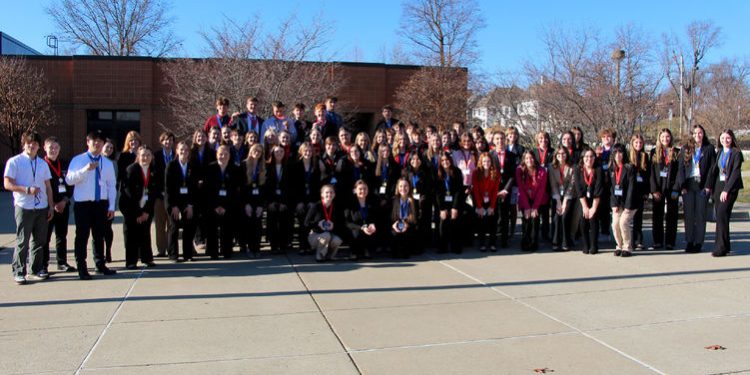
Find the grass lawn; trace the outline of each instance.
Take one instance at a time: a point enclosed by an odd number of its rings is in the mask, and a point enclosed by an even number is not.
[[[750,203],[750,162],[746,161],[742,165],[742,173],[743,183],[745,187],[739,191],[737,202]]]

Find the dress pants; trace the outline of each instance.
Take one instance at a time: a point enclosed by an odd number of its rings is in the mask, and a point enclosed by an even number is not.
[[[612,229],[618,249],[625,251],[632,251],[634,246],[632,237],[633,229],[633,221],[637,210],[633,209],[625,209],[621,208],[616,212],[612,213],[613,220],[612,221]]]
[[[69,219],[70,209],[70,203],[68,203],[62,213],[55,212],[52,219],[48,223],[47,240],[44,246],[44,259],[43,261],[45,269],[48,267],[50,259],[50,243],[53,232],[55,236],[56,262],[58,266],[67,264],[67,239]]]
[[[182,240],[182,247],[183,259],[187,260],[192,259],[195,252],[193,243],[193,239],[195,232],[196,224],[195,215],[190,219],[182,217],[178,220],[175,220],[172,215],[168,215],[169,222],[168,251],[168,255],[170,259],[175,260],[179,259],[179,232],[181,227],[183,231]],[[181,216],[185,216],[182,213]]]
[[[168,215],[166,211],[165,203],[163,198],[156,198],[154,202],[154,215],[153,219],[155,228],[156,249],[158,254],[163,256],[167,253],[169,225]]]
[[[703,244],[705,235],[707,216],[708,202],[709,196],[702,190],[694,179],[691,179],[686,193],[683,197],[685,232],[685,238],[687,243],[698,244]]]
[[[655,246],[664,245],[674,247],[676,240],[678,216],[678,199],[673,199],[668,195],[662,195],[662,200],[658,202],[653,202],[653,242]]]
[[[726,202],[719,201],[715,202],[716,218],[716,237],[714,249],[714,253],[725,255],[731,251],[730,230],[730,223],[733,206],[738,196],[738,192],[728,193],[728,198]]]
[[[126,266],[136,266],[139,259],[144,264],[153,262],[153,256],[151,244],[150,225],[151,227],[151,218],[141,223],[136,222],[137,217],[127,217],[124,219],[123,232],[125,251],[125,262]]]
[[[553,200],[551,205],[553,212],[553,231],[552,242],[553,246],[572,247],[573,243],[573,233],[571,230],[571,226],[573,223],[573,218],[575,210],[575,200],[569,200],[565,211],[560,215],[558,215],[556,210],[557,204],[557,200]]]
[[[105,199],[97,202],[92,201],[76,202],[73,207],[76,224],[75,247],[75,252],[77,267],[80,274],[87,273],[87,245],[90,234],[93,238],[93,252],[94,262],[97,269],[101,269],[105,267],[104,241],[104,233],[107,220],[108,203]]]

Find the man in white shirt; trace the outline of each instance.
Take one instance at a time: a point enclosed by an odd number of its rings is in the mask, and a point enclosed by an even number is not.
[[[37,156],[41,141],[39,134],[35,132],[25,132],[21,137],[23,152],[13,157],[7,161],[4,173],[4,186],[6,190],[13,192],[13,198],[15,213],[17,243],[13,254],[12,267],[14,280],[18,285],[26,284],[26,263],[29,256],[29,240],[31,239],[31,253],[30,278],[38,280],[48,279],[49,275],[43,264],[43,247],[46,242],[48,222],[53,216],[52,192],[50,183],[51,175],[46,162]]]
[[[104,252],[104,241],[105,221],[113,219],[115,212],[116,186],[115,168],[113,164],[107,157],[102,157],[101,152],[105,139],[100,132],[91,132],[86,136],[87,152],[77,155],[71,160],[66,177],[66,182],[74,187],[73,201],[74,215],[76,224],[75,245],[75,253],[80,280],[91,280],[86,261],[87,255],[86,251],[89,235],[93,235],[93,249],[96,272],[105,275],[111,275],[117,272],[106,267]]]

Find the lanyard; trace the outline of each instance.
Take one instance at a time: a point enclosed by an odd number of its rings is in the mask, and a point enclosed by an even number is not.
[[[538,153],[540,158],[539,162],[543,167],[546,163],[546,159],[548,152],[548,150],[546,149],[538,149]]]
[[[250,130],[255,131],[253,132],[259,133],[256,128],[258,123],[256,117],[248,112],[247,117],[247,121],[250,128]]]
[[[172,153],[166,154],[168,153],[164,152],[164,157],[165,165],[169,163],[172,159]]]
[[[419,182],[419,176],[415,173],[416,174],[413,174],[411,179],[412,181],[412,185],[414,187],[412,188],[416,190],[418,182]]]
[[[446,177],[444,178],[444,182],[447,194],[449,195],[450,193],[449,177],[446,172]]]
[[[623,165],[619,165],[617,169],[615,170],[615,174],[616,184],[619,185],[620,185],[621,178],[623,169]]]
[[[221,116],[217,114],[216,117],[219,129],[220,127],[220,130],[223,126],[221,118]]]
[[[384,164],[381,168],[381,178],[383,183],[385,183],[386,182],[388,178],[388,174],[389,166],[386,164]]]
[[[57,161],[57,169],[48,158],[49,157],[45,157],[45,160],[49,166],[52,171],[53,172],[54,172],[56,177],[61,177],[61,173],[62,171],[61,167],[61,163],[59,159]]]
[[[257,182],[259,177],[260,171],[260,160],[256,161],[256,165],[254,169],[253,178],[253,182]]]
[[[566,168],[568,166],[562,165],[564,166],[560,166],[559,170],[560,178],[560,183],[563,184],[564,184],[565,179],[564,179]]]
[[[33,183],[36,183],[36,179],[37,163],[37,158],[36,156],[32,159],[30,159],[30,161],[32,172],[32,177]]]
[[[401,167],[405,167],[406,163],[406,157],[407,153],[403,152],[404,153],[399,153],[399,162],[401,166]]]
[[[143,179],[144,183],[144,189],[146,189],[147,191],[149,184],[150,174],[147,167],[146,169],[142,168],[141,169]]]
[[[498,155],[499,162],[501,170],[504,170],[505,158],[505,152],[499,152]]]
[[[727,150],[722,149],[722,153],[720,159],[720,163],[722,174],[725,174],[726,165],[731,152],[731,149]]]
[[[368,208],[365,202],[365,205],[359,207],[360,214],[364,223],[365,222],[367,221],[368,212]]]
[[[332,222],[331,221],[333,210],[333,203],[331,202],[329,209],[326,209],[325,205],[323,205],[324,216],[325,216],[326,221]]]
[[[666,150],[668,149],[663,149],[663,160],[665,160],[665,165],[668,167],[670,163],[670,153]]]
[[[586,173],[586,169],[584,166],[583,170],[584,180],[587,186],[590,187],[591,187],[592,183],[593,183],[594,175],[595,174],[593,168],[590,175]]]
[[[401,220],[405,220],[409,213],[409,201],[407,200],[405,201],[401,201],[400,206],[400,216]]]
[[[698,147],[695,151],[692,158],[693,159],[693,163],[699,165],[700,160],[702,151],[702,148]]]
[[[183,180],[185,180],[187,176],[187,168],[188,164],[187,163],[183,165],[180,161],[180,169],[182,174]]]

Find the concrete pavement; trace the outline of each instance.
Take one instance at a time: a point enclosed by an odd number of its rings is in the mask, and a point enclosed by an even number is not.
[[[732,223],[734,255],[716,259],[706,253],[688,254],[678,251],[647,251],[630,258],[613,257],[609,248],[599,255],[543,251],[527,254],[511,249],[492,254],[469,249],[460,255],[440,255],[432,253],[404,261],[385,259],[356,263],[345,261],[320,264],[290,252],[288,256],[172,264],[162,262],[155,269],[123,270],[122,231],[116,226],[114,263],[119,275],[78,282],[74,274],[53,274],[50,280],[17,287],[10,278],[10,249],[0,251],[7,277],[0,280],[0,374],[8,374],[398,374],[533,374],[544,369],[559,374],[700,374],[750,372],[750,292],[750,220]],[[0,234],[0,243],[12,242],[12,234]],[[721,345],[725,350],[706,350],[706,346]]]

